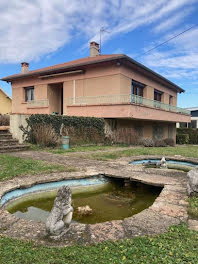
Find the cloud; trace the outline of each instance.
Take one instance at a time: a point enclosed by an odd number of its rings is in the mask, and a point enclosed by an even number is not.
[[[192,9],[191,7],[177,14],[175,14],[169,17],[167,20],[163,21],[154,28],[153,31],[156,33],[162,33],[164,31],[170,30],[172,28],[177,25],[182,21],[183,21],[185,17],[189,15],[191,12],[192,14],[193,8]]]
[[[146,25],[152,25],[160,21],[162,24],[164,19],[173,14],[182,8],[191,6],[197,0],[182,0],[178,1],[172,0],[168,1],[164,0],[102,0],[98,1],[82,0],[33,0],[29,1],[25,0],[0,0],[0,16],[1,20],[0,27],[0,63],[17,63],[24,60],[31,61],[39,59],[44,55],[50,54],[72,41],[73,37],[77,36],[87,40],[86,46],[88,41],[93,39],[99,41],[99,31],[101,26],[109,29],[110,33],[104,35],[103,41],[107,41],[116,35],[132,31],[141,26]]]
[[[194,82],[198,81],[198,48],[197,44],[195,40],[198,39],[198,28],[194,28],[170,42],[164,48],[163,46],[159,49],[153,51],[141,57],[141,61],[149,67],[150,67],[168,78],[176,79],[181,80],[181,79],[191,81],[189,82],[195,81]],[[182,31],[180,28],[180,32]]]

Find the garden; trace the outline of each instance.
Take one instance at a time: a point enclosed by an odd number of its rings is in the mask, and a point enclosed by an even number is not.
[[[0,154],[0,164],[1,198],[7,193],[20,189],[20,192],[27,189],[46,182],[51,182],[76,179],[77,181],[101,174],[109,180],[121,181],[122,187],[132,194],[126,196],[118,189],[103,194],[119,210],[125,204],[135,210],[134,201],[138,203],[136,189],[147,191],[146,186],[157,186],[161,188],[154,201],[135,213],[128,213],[117,220],[109,220],[105,223],[96,222],[93,224],[71,223],[74,238],[80,233],[80,239],[55,241],[48,239],[44,236],[44,223],[36,222],[22,218],[17,220],[14,215],[8,214],[5,210],[1,210],[0,231],[0,263],[16,264],[33,263],[49,264],[74,263],[182,263],[198,263],[198,238],[197,225],[194,229],[189,223],[198,223],[198,195],[187,196],[185,191],[187,182],[186,177],[186,170],[177,170],[172,168],[148,168],[144,165],[131,165],[132,161],[144,160],[149,159],[153,160],[164,156],[168,161],[172,159],[179,162],[191,162],[194,167],[198,162],[198,150],[192,135],[186,136],[187,131],[179,131],[180,135],[178,140],[188,140],[188,145],[181,144],[174,146],[167,140],[163,146],[130,146],[126,143],[112,144],[112,139],[106,138],[104,143],[104,125],[103,120],[87,119],[81,120],[74,118],[57,121],[52,115],[48,120],[45,115],[33,116],[28,128],[23,128],[25,139],[32,143],[29,151],[7,154]],[[71,148],[66,151],[55,145],[58,140],[60,146],[60,130],[62,135],[74,135]],[[61,124],[65,122],[71,125],[61,128]],[[49,126],[53,132],[48,136]],[[97,194],[102,195],[99,189]],[[79,201],[74,199],[74,204]],[[123,200],[119,202],[120,196]],[[187,171],[192,170],[191,166]],[[140,186],[136,182],[141,182]],[[101,176],[97,179],[102,180]]]

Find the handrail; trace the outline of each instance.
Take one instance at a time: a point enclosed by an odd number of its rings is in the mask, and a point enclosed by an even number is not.
[[[161,102],[150,99],[135,95],[131,94],[115,94],[113,95],[92,96],[78,97],[73,97],[67,98],[67,104],[68,106],[81,105],[87,105],[108,104],[122,104],[126,103],[131,104],[143,105],[154,108],[161,109],[168,111],[190,115],[190,111],[185,109],[174,106],[173,105],[165,104]]]

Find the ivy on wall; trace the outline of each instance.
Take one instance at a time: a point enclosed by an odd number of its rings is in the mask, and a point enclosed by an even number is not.
[[[27,127],[21,126],[20,128],[23,132],[24,139],[31,143],[39,143],[35,136],[36,127],[38,132],[38,126],[42,126],[49,130],[53,130],[54,133],[59,137],[63,126],[64,130],[68,132],[71,139],[76,137],[81,138],[81,143],[83,140],[91,142],[97,138],[100,142],[104,136],[104,128],[105,124],[103,119],[91,117],[87,117],[65,116],[53,115],[41,114],[35,114],[30,116],[30,117],[26,119],[27,123]]]

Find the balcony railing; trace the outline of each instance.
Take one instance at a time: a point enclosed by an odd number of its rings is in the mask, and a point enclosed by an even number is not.
[[[67,99],[67,104],[68,106],[81,105],[88,105],[109,104],[133,104],[142,105],[154,108],[161,109],[168,111],[179,113],[183,114],[190,115],[190,111],[189,111],[185,109],[174,106],[167,104],[161,103],[161,102],[149,99],[139,96],[128,94],[118,94],[114,95],[95,96],[77,97],[72,97]]]
[[[33,107],[37,108],[38,107],[48,107],[49,105],[49,100],[47,99],[40,99],[42,100],[38,100],[28,101],[27,103],[27,107],[32,108]]]

